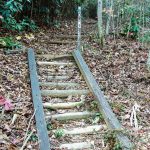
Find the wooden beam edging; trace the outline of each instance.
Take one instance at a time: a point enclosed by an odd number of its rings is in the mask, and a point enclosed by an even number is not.
[[[82,56],[79,50],[75,50],[74,52],[73,50],[73,56],[84,78],[90,90],[93,94],[97,100],[99,105],[99,108],[103,115],[108,127],[112,130],[118,130],[122,129],[122,126],[116,116],[113,112],[109,104],[105,98],[104,95],[101,90],[99,86],[95,80],[87,65]],[[116,132],[117,139],[118,139],[120,143],[123,150],[131,150],[133,149],[133,145],[127,136],[121,132]]]
[[[45,118],[44,114],[42,101],[41,94],[40,90],[39,85],[37,74],[35,58],[35,55],[33,49],[29,48],[31,49],[28,49],[28,60],[29,64],[30,78],[31,82],[32,96],[34,106],[34,110],[36,110],[35,117],[36,121],[37,135],[38,133],[39,144],[40,150],[50,150],[50,144],[48,135],[48,131],[47,131]]]

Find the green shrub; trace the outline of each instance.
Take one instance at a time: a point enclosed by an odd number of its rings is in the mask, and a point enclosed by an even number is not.
[[[19,32],[27,29],[31,30],[35,30],[37,29],[37,25],[36,27],[35,22],[27,17],[23,17],[23,19],[19,19],[16,17],[20,15],[17,15],[23,12],[23,2],[25,1],[19,0],[9,0],[6,2],[0,2],[0,13],[2,14],[2,18],[1,16],[0,19],[2,23],[3,28],[5,28],[9,30],[18,31],[19,31]],[[27,2],[30,2],[30,0],[27,0]]]
[[[4,38],[0,38],[0,47],[5,47],[10,49],[15,48],[20,48],[21,46],[21,44],[20,43],[15,41],[12,37],[2,37]]]

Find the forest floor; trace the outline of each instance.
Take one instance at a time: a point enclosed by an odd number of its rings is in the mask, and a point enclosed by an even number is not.
[[[114,112],[122,124],[131,140],[135,145],[135,150],[146,150],[150,149],[150,72],[148,72],[146,64],[148,53],[148,48],[143,47],[142,45],[134,40],[114,37],[111,35],[105,41],[105,45],[102,49],[97,43],[96,32],[96,25],[89,20],[83,23],[83,34],[89,34],[88,38],[83,38],[82,43],[83,56],[90,69],[106,96]],[[0,150],[16,150],[20,148],[25,140],[25,136],[35,129],[34,133],[27,144],[25,149],[38,150],[38,141],[36,132],[35,121],[33,118],[34,112],[31,94],[28,64],[27,55],[27,51],[17,54],[12,54],[6,55],[3,49],[0,49],[0,122]],[[32,47],[36,53],[62,54],[67,54],[73,51],[76,47],[76,41],[72,44],[65,45],[49,44],[49,40],[59,40],[53,36],[60,35],[71,35],[76,33],[76,22],[72,21],[65,21],[60,28],[41,29],[39,32],[16,35],[16,38],[20,40],[26,48]],[[134,107],[136,110],[136,115],[138,123],[137,127],[131,125],[130,119]],[[3,107],[2,102],[4,98],[8,100],[8,104]],[[14,122],[13,120],[17,115],[17,119]],[[106,149],[105,145],[102,149]],[[11,102],[13,106],[9,103]]]

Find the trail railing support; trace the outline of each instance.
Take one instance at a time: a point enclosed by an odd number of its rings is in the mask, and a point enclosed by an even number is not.
[[[78,7],[78,31],[77,44],[77,49],[80,50],[81,50],[81,7]]]
[[[39,83],[37,73],[35,58],[35,55],[33,49],[28,49],[28,60],[29,64],[30,78],[31,82],[32,96],[34,106],[35,116],[37,132],[39,141],[39,149],[42,150],[50,150],[50,144],[47,130],[46,125],[46,123],[44,113],[42,100],[41,93],[39,86]]]
[[[119,121],[113,112],[109,104],[105,98],[104,95],[101,90],[99,86],[93,76],[84,60],[79,50],[75,50],[74,52],[73,50],[73,56],[76,61],[77,64],[88,86],[90,90],[98,102],[99,106],[99,109],[102,113],[104,117],[105,121],[108,126],[109,129],[113,131],[117,130],[115,131],[119,131],[117,132],[116,133],[116,135],[121,145],[123,150],[132,150],[133,148],[133,146],[131,142],[125,134],[118,130],[122,130],[122,127]]]

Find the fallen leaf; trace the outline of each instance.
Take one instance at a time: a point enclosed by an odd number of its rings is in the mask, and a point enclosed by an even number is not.
[[[12,110],[13,109],[13,105],[10,101],[10,100],[3,98],[5,97],[0,96],[0,105],[4,105],[4,109],[7,110]]]

